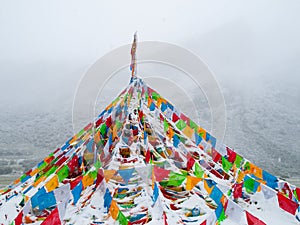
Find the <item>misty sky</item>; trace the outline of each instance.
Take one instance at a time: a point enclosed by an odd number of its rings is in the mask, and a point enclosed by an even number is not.
[[[286,104],[281,108],[286,113],[291,113],[299,115],[300,101],[300,80],[299,76],[300,42],[300,2],[296,0],[208,1],[107,1],[93,0],[89,1],[69,0],[60,0],[42,1],[38,0],[14,1],[7,1],[1,0],[0,13],[0,114],[9,113],[31,113],[35,111],[48,111],[61,109],[70,113],[74,94],[81,77],[88,68],[98,59],[111,50],[125,44],[131,43],[133,33],[138,30],[139,40],[144,41],[154,40],[172,43],[186,48],[195,53],[205,61],[214,73],[224,92],[238,95],[243,92],[248,93],[258,93],[266,89],[271,93],[278,88],[284,93],[290,93],[287,97],[283,96],[280,101]],[[291,126],[297,130],[300,126],[292,122]],[[230,106],[230,98],[226,98],[226,105]],[[246,99],[245,105],[252,103]]]

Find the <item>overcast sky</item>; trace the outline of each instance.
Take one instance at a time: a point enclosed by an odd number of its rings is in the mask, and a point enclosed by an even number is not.
[[[299,79],[300,37],[300,1],[292,0],[213,1],[99,1],[60,0],[42,1],[38,0],[14,1],[7,1],[1,0],[0,17],[0,109],[4,110],[8,107],[17,107],[27,102],[29,107],[36,104],[61,105],[64,99],[68,100],[67,107],[71,107],[72,98],[82,75],[96,60],[111,50],[132,41],[132,34],[137,30],[141,41],[146,40],[163,41],[179,45],[188,49],[200,56],[210,67],[221,84],[224,80],[242,89],[251,83],[260,82],[261,76],[281,80],[289,80],[293,86],[300,85]]]
[[[299,57],[300,2],[296,0],[278,1],[280,0],[248,1],[179,1],[175,0],[169,1],[102,1],[96,0],[92,1],[64,0],[40,1],[36,0],[18,1],[1,1],[0,16],[1,33],[0,56],[1,61],[16,61],[27,62],[45,60],[49,61],[72,60],[87,62],[95,60],[106,52],[121,45],[131,42],[133,32],[139,30],[140,40],[155,40],[164,41],[186,46],[193,50],[193,46],[189,46],[188,42],[192,40],[197,44],[196,40],[211,33],[226,31],[225,36],[214,37],[219,42],[229,42],[223,39],[231,39],[239,43],[247,43],[237,38],[243,37],[247,39],[254,48],[261,49],[262,57],[269,62],[284,57]],[[231,49],[232,53],[236,54],[242,49]],[[238,46],[243,49],[248,46]],[[203,45],[199,40],[198,45]]]

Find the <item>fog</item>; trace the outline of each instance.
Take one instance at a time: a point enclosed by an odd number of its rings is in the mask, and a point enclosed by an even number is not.
[[[300,42],[300,5],[300,1],[220,1],[152,1],[148,2],[136,1],[58,1],[46,1],[29,0],[25,1],[1,1],[0,17],[0,166],[7,168],[16,165],[11,171],[28,168],[59,146],[73,134],[72,123],[72,105],[74,96],[81,77],[95,61],[108,52],[120,46],[130,43],[134,32],[138,31],[139,41],[161,41],[175,44],[188,49],[198,55],[212,70],[224,95],[227,113],[227,127],[224,142],[249,159],[277,175],[285,177],[300,177],[300,137],[300,80],[299,76]],[[203,117],[209,120],[207,103],[203,99]],[[205,124],[205,128],[209,129],[209,123]]]

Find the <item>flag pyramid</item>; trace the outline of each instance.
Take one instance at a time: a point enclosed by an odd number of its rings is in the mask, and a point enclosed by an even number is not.
[[[215,137],[185,115],[170,102],[149,86],[140,78],[136,76],[135,57],[131,67],[133,71],[130,83],[95,119],[34,167],[0,192],[0,224],[39,224],[43,225],[58,224],[119,224],[123,225],[138,224],[189,224],[193,225],[230,224],[236,225],[299,224],[299,210],[300,188],[278,178],[252,163],[227,146],[217,141]]]

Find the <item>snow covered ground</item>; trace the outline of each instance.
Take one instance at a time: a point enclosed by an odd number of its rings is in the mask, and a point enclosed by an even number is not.
[[[43,224],[42,219],[51,224],[61,222],[68,224],[111,224],[115,223],[124,224],[156,224],[164,222],[168,224],[200,224],[204,221],[208,224],[214,224],[218,219],[220,224],[240,224],[244,225],[257,224],[294,224],[299,224],[298,189],[272,176],[244,159],[240,162],[234,153],[217,145],[218,154],[212,147],[210,136],[205,132],[201,131],[202,140],[193,135],[198,129],[189,128],[190,120],[166,101],[164,110],[162,105],[165,100],[157,96],[154,91],[143,86],[147,94],[142,96],[142,107],[136,119],[132,121],[133,109],[137,108],[141,99],[136,89],[129,86],[127,90],[130,95],[129,114],[126,107],[128,94],[117,99],[117,105],[113,104],[96,122],[100,121],[96,133],[92,133],[91,127],[86,128],[47,158],[15,183],[12,190],[1,196],[0,215],[4,224],[9,224],[14,220],[17,225],[22,219],[35,224]],[[88,152],[93,149],[99,151],[94,157],[100,158],[102,166],[90,166]],[[106,136],[106,144],[98,150],[88,143],[99,143],[100,132]],[[124,146],[130,150],[130,157],[121,151]],[[62,172],[62,168],[67,168],[67,174]],[[119,119],[124,126],[117,126]],[[83,170],[82,175],[76,174]]]

